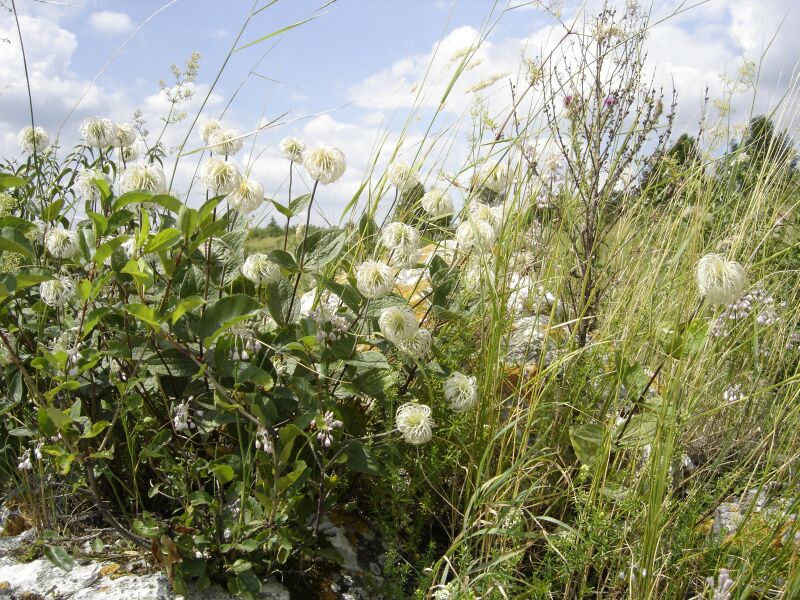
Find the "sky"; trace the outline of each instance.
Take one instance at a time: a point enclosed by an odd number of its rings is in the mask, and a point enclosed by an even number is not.
[[[433,185],[441,168],[454,168],[468,156],[469,113],[475,94],[468,90],[479,81],[502,74],[498,84],[478,92],[492,114],[501,115],[511,102],[507,82],[520,78],[522,59],[542,56],[564,29],[547,10],[524,0],[261,0],[16,0],[31,82],[35,122],[58,136],[63,155],[77,141],[80,121],[94,115],[128,122],[139,109],[156,138],[169,105],[158,88],[160,79],[171,83],[170,64],[181,65],[196,50],[202,58],[194,96],[183,108],[190,118],[168,127],[162,140],[170,147],[178,147],[207,96],[200,119],[217,118],[242,132],[254,131],[261,122],[278,121],[249,140],[237,161],[276,200],[286,202],[289,165],[278,153],[278,141],[291,134],[310,144],[325,143],[340,147],[349,161],[343,180],[320,190],[313,217],[315,223],[337,223],[346,204],[374,167],[377,180],[400,142],[399,156],[409,162],[419,158],[420,141],[428,130],[441,144],[420,167],[427,184]],[[800,51],[800,8],[794,0],[657,0],[647,7],[653,25],[647,38],[647,68],[652,70],[655,84],[678,90],[677,133],[696,130],[707,88],[710,100],[723,97],[723,76],[734,77],[745,58],[758,63],[758,95],[746,90],[735,97],[730,120],[744,124],[750,113],[774,110],[785,91],[793,88],[793,76]],[[30,121],[28,98],[14,14],[0,8],[0,157],[18,157],[17,132]],[[472,67],[460,78],[439,115],[435,111],[454,70],[453,56],[482,40]],[[593,0],[580,4],[565,0],[549,7],[559,10],[563,21],[588,19],[600,6]],[[177,164],[175,190],[179,195],[188,188],[202,155],[183,156]],[[189,135],[188,150],[203,146],[196,129]],[[310,184],[298,172],[294,192]],[[247,44],[287,27],[287,31],[241,49]],[[783,124],[794,134],[795,125],[789,114]],[[169,175],[175,156],[166,160]],[[258,218],[272,216],[265,209]]]

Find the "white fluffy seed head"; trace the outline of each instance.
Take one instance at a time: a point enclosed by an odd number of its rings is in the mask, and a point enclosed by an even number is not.
[[[454,372],[444,383],[444,394],[454,412],[464,412],[469,410],[476,404],[478,397],[478,392],[475,376],[468,376],[458,372]]]
[[[303,152],[303,165],[310,177],[314,180],[325,185],[335,182],[342,176],[346,168],[346,160],[342,151],[337,148],[321,145]]]
[[[61,276],[41,283],[40,288],[40,296],[43,302],[49,306],[54,307],[60,307],[65,305],[74,295],[76,287],[74,282],[70,278],[65,276]]]
[[[118,148],[125,148],[133,145],[136,141],[136,131],[131,125],[125,122],[116,123],[115,130],[115,135],[113,145]]]
[[[510,180],[508,170],[501,162],[496,164],[487,164],[482,167],[478,175],[478,181],[480,185],[496,193],[500,193],[505,190]]]
[[[28,126],[19,131],[18,138],[19,147],[21,151],[27,153],[32,154],[35,152],[42,152],[50,146],[50,137],[46,130],[40,127],[33,128]]]
[[[78,253],[80,248],[77,233],[71,230],[67,230],[60,226],[51,229],[46,233],[44,241],[45,246],[49,253],[55,257],[61,259],[69,259]]]
[[[212,119],[206,121],[202,123],[199,129],[199,133],[203,141],[208,145],[210,141],[211,134],[220,129],[221,129],[221,124],[218,120]]]
[[[218,128],[210,134],[208,143],[212,151],[223,156],[234,156],[243,146],[244,140],[240,136],[239,132],[235,130]]]
[[[419,175],[417,170],[413,167],[402,161],[394,161],[389,165],[388,172],[388,176],[391,183],[397,187],[399,191],[403,192],[413,188],[419,184]]]
[[[279,266],[263,254],[257,253],[247,257],[242,267],[242,275],[256,284],[265,283],[267,284],[277,282],[281,277],[281,271]]]
[[[395,344],[401,343],[411,339],[419,330],[419,326],[416,317],[412,311],[406,307],[392,306],[384,309],[381,313],[378,321],[380,330],[383,336],[389,341]]]
[[[136,164],[128,167],[123,171],[120,180],[120,188],[123,193],[132,192],[143,192],[155,194],[163,194],[166,190],[166,185],[165,176],[163,170],[160,166],[153,164]]]
[[[264,192],[263,187],[259,182],[245,178],[241,178],[238,186],[227,197],[228,204],[231,209],[243,214],[248,214],[260,207],[264,199]]]
[[[110,185],[111,179],[104,172],[97,168],[85,169],[76,176],[73,189],[75,190],[78,196],[84,200],[100,200],[100,190],[93,182],[95,179],[103,181]]]
[[[494,228],[491,223],[483,220],[473,219],[468,219],[461,223],[457,229],[455,237],[459,247],[462,251],[467,252],[473,249],[480,252],[485,252],[489,250],[495,241],[496,236]]]
[[[103,149],[114,145],[117,135],[117,127],[110,119],[97,117],[93,117],[83,121],[80,127],[80,131],[86,145],[92,148]]]
[[[384,227],[381,233],[380,242],[385,248],[391,252],[404,252],[406,253],[420,249],[421,241],[421,237],[419,232],[416,228],[401,222],[392,222]]]
[[[397,344],[398,348],[403,352],[407,354],[411,357],[418,360],[425,358],[430,352],[432,345],[432,335],[429,329],[419,328],[415,334],[409,339],[403,342]]]
[[[282,156],[291,162],[301,164],[303,163],[303,156],[306,146],[301,140],[293,137],[286,137],[281,140],[279,147]]]
[[[431,218],[435,219],[449,215],[453,213],[454,209],[452,200],[448,194],[438,189],[432,189],[424,194],[421,199],[421,206]]]
[[[216,195],[226,195],[231,193],[238,188],[241,182],[242,178],[238,168],[232,163],[228,162],[216,157],[212,157],[205,163],[201,177],[204,184],[210,192]]]
[[[484,203],[478,202],[470,203],[470,215],[473,220],[485,221],[491,224],[496,236],[501,231],[503,223],[504,213],[502,206],[490,206]]]
[[[722,304],[727,305],[737,300],[743,293],[746,283],[746,272],[743,266],[737,262],[728,260],[723,255],[711,253],[702,257],[697,264],[696,276],[699,292],[712,304],[717,305]]]
[[[366,298],[377,298],[388,295],[394,287],[395,283],[395,276],[391,267],[378,261],[368,260],[362,263],[358,268],[356,274],[357,289]]]
[[[408,402],[398,407],[395,417],[396,427],[406,442],[413,445],[419,445],[429,442],[432,438],[432,429],[436,426],[431,416],[431,410],[429,406],[412,402]]]

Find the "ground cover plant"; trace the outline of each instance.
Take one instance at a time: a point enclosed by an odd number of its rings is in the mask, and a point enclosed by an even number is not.
[[[248,137],[218,120],[195,117],[202,151],[175,154],[139,120],[118,124],[100,116],[82,122],[80,144],[65,149],[34,121],[19,133],[20,154],[4,159],[0,168],[0,415],[0,463],[6,499],[40,535],[39,551],[68,571],[82,514],[133,546],[149,549],[178,592],[219,582],[241,597],[256,598],[267,577],[285,581],[300,593],[343,560],[321,529],[332,514],[359,514],[382,538],[387,557],[373,593],[389,598],[800,598],[798,495],[800,320],[799,175],[789,125],[794,108],[783,104],[769,115],[752,115],[740,135],[721,130],[711,107],[696,132],[674,132],[676,96],[653,87],[644,63],[650,15],[632,2],[564,24],[564,37],[549,55],[521,60],[518,73],[475,85],[467,161],[444,171],[437,136],[376,151],[392,157],[387,169],[368,172],[337,226],[315,227],[310,220],[320,190],[346,173],[348,149],[286,137],[279,146],[293,187],[271,198],[245,167]],[[200,68],[200,57],[192,56],[164,89],[172,105],[162,128],[175,124]],[[190,186],[203,186],[204,198],[190,203],[173,178],[176,160],[198,162]],[[489,114],[481,93],[505,85],[513,101],[502,114]],[[468,68],[478,44],[452,57],[453,80]]]

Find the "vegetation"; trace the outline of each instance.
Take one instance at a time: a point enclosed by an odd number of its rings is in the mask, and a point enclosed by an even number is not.
[[[68,514],[91,512],[131,544],[152,549],[178,591],[219,581],[241,597],[256,597],[266,576],[293,582],[313,580],[342,560],[320,528],[334,514],[359,514],[378,530],[388,552],[379,592],[391,598],[791,598],[800,596],[797,476],[800,421],[800,232],[795,144],[775,116],[754,116],[743,133],[718,151],[704,130],[672,138],[675,101],[648,87],[642,63],[648,17],[632,4],[623,14],[605,9],[543,60],[522,62],[510,110],[491,116],[478,88],[469,126],[472,151],[456,171],[426,162],[425,145],[392,148],[389,168],[370,172],[336,228],[312,227],[309,220],[319,189],[343,176],[346,150],[282,141],[287,170],[311,181],[310,192],[265,199],[263,189],[235,166],[241,140],[218,122],[201,123],[206,149],[200,170],[207,197],[192,207],[166,181],[167,150],[138,127],[93,118],[82,126],[83,142],[65,154],[34,128],[21,132],[22,155],[3,164],[1,186],[0,377],[0,470],[15,503],[42,535],[42,552],[66,569],[71,565]],[[456,78],[475,54],[471,48],[456,58]],[[264,228],[254,229],[254,214],[276,215]]]

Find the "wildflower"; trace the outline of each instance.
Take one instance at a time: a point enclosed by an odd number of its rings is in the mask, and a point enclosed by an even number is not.
[[[196,425],[191,419],[189,411],[189,402],[193,400],[194,396],[190,396],[175,407],[175,412],[173,420],[173,424],[176,431],[187,431],[196,428]]]
[[[7,216],[13,214],[14,210],[16,209],[17,203],[16,199],[11,195],[4,192],[0,192],[0,216]]]
[[[31,459],[31,453],[30,449],[26,449],[22,456],[21,455],[20,460],[18,463],[18,470],[31,470],[33,466]]]
[[[115,125],[116,133],[112,145],[118,148],[123,148],[132,146],[136,140],[136,132],[132,126],[124,121]]]
[[[81,198],[88,201],[94,200],[96,201],[100,199],[100,190],[94,183],[94,179],[101,180],[110,185],[111,179],[100,169],[95,168],[91,169],[86,169],[82,171],[77,175],[75,180],[74,189]]]
[[[453,213],[454,208],[452,200],[448,194],[438,189],[432,189],[424,194],[421,199],[421,206],[428,214],[432,218],[436,219]]]
[[[247,257],[241,269],[244,277],[256,284],[264,283],[268,284],[277,282],[281,277],[281,271],[279,266],[265,255],[260,253],[256,253]]]
[[[735,582],[729,575],[729,570],[721,567],[717,580],[716,587],[713,576],[707,579],[707,583],[710,587],[714,587],[714,591],[713,600],[729,600],[732,596],[731,590]]]
[[[236,323],[230,327],[231,335],[231,343],[230,358],[234,361],[249,361],[262,347],[261,341],[257,339],[256,332],[247,325],[243,323]]]
[[[391,253],[389,260],[390,265],[397,268],[402,269],[412,268],[419,263],[421,255],[421,251],[419,248],[405,247],[401,247]]]
[[[412,402],[408,402],[398,407],[395,417],[396,426],[402,435],[403,439],[409,444],[418,445],[426,443],[432,439],[432,428],[436,426],[431,416],[431,410],[429,406]]]
[[[427,356],[431,350],[432,342],[432,333],[427,329],[419,328],[412,337],[405,341],[397,343],[397,346],[400,350],[414,359],[419,360]]]
[[[306,146],[301,140],[293,137],[286,137],[280,141],[279,148],[282,156],[291,162],[301,164],[303,163],[303,156]]]
[[[274,449],[272,438],[267,428],[259,427],[256,433],[256,438],[254,443],[256,450],[261,450],[266,453],[272,453]]]
[[[730,384],[723,393],[723,398],[724,402],[729,403],[734,403],[742,401],[746,397],[744,393],[742,384]]]
[[[584,107],[583,99],[578,95],[567,95],[564,99],[564,106],[567,118],[574,122],[579,119],[583,113]]]
[[[86,145],[92,148],[103,149],[113,145],[117,137],[117,126],[110,120],[106,118],[95,117],[84,120],[80,127],[80,131]]]
[[[604,106],[609,107],[613,106],[617,103],[617,99],[615,95],[611,94],[613,95],[609,95],[604,98]]]
[[[30,125],[22,129],[18,135],[18,141],[21,151],[30,154],[37,152],[42,152],[50,145],[50,137],[46,130],[40,127],[32,128]]]
[[[209,144],[211,136],[217,130],[221,129],[221,123],[217,120],[212,119],[206,121],[200,126],[199,131],[201,137],[203,141],[207,144]]]
[[[474,220],[481,221],[485,221],[491,224],[495,233],[498,234],[502,228],[504,213],[502,206],[495,206],[491,207],[484,203],[475,202],[470,205],[470,215]]]
[[[446,398],[455,412],[464,412],[469,410],[477,403],[478,393],[475,376],[467,376],[458,372],[454,372],[444,383],[444,393]]]
[[[227,197],[228,204],[231,209],[243,214],[249,214],[258,208],[264,200],[264,194],[263,187],[260,183],[250,179],[245,178],[241,178],[238,186]]]
[[[387,225],[381,233],[380,240],[382,245],[386,248],[391,251],[402,248],[409,249],[419,249],[421,241],[420,233],[417,229],[401,222],[394,222]]]
[[[310,177],[316,181],[325,185],[335,182],[342,176],[346,168],[346,160],[342,151],[337,148],[324,145],[320,145],[303,153],[303,165]]]
[[[479,251],[484,252],[489,250],[494,242],[496,237],[495,230],[491,223],[481,220],[468,219],[460,224],[456,231],[455,237],[459,247],[463,251],[468,251],[473,248]]]
[[[366,298],[378,298],[386,295],[390,293],[394,287],[395,283],[395,278],[391,267],[383,263],[372,260],[366,260],[358,268],[356,274],[357,290]]]
[[[118,148],[119,154],[122,160],[126,163],[136,161],[139,157],[139,149],[134,145],[123,147]]]
[[[47,249],[54,257],[68,259],[75,255],[79,250],[78,234],[72,230],[68,230],[58,226],[49,230],[45,236],[44,244]]]
[[[331,445],[333,440],[332,433],[334,429],[340,428],[344,425],[342,421],[335,419],[335,414],[331,411],[327,411],[321,419],[317,418],[313,425],[318,431],[317,438],[323,448],[329,448]]]
[[[484,165],[479,172],[478,179],[480,185],[496,193],[502,193],[506,188],[510,180],[508,170],[505,165],[498,163],[494,165]]]
[[[233,156],[242,148],[244,142],[238,131],[231,129],[225,129],[219,128],[210,133],[208,143],[213,151],[225,156]]]
[[[41,283],[40,288],[40,296],[43,302],[48,306],[56,308],[64,306],[74,295],[76,287],[74,282],[68,276],[62,276]]]
[[[746,273],[744,267],[737,262],[727,260],[723,255],[710,253],[702,257],[698,263],[696,273],[697,283],[700,293],[712,304],[729,304],[739,298],[743,292],[746,281]]]
[[[334,343],[340,339],[350,328],[350,323],[347,318],[341,315],[328,314],[328,310],[324,306],[320,306],[309,314],[318,323],[318,330],[315,336],[316,340],[321,344],[328,343]],[[326,332],[324,328],[325,323],[330,323],[330,331]]]
[[[381,313],[378,322],[380,330],[384,337],[389,341],[393,343],[398,344],[411,339],[415,335],[419,328],[417,320],[413,312],[409,309],[405,307],[392,306],[384,309]]]
[[[242,177],[237,167],[233,164],[216,157],[212,157],[205,163],[201,177],[203,182],[212,194],[219,195],[226,195],[231,193],[239,187],[241,183]]]
[[[144,192],[154,194],[163,194],[166,190],[166,185],[165,176],[163,170],[160,166],[153,164],[136,164],[128,167],[123,171],[120,180],[120,188],[123,193],[134,192]]]
[[[413,167],[402,161],[395,161],[390,164],[388,170],[388,176],[391,183],[397,187],[400,192],[404,192],[413,188],[419,184],[419,175],[417,170]]]
[[[25,235],[28,240],[37,242],[40,244],[44,244],[44,240],[45,234],[48,228],[48,224],[40,219],[35,219],[37,220],[33,221],[34,227],[29,230]]]

